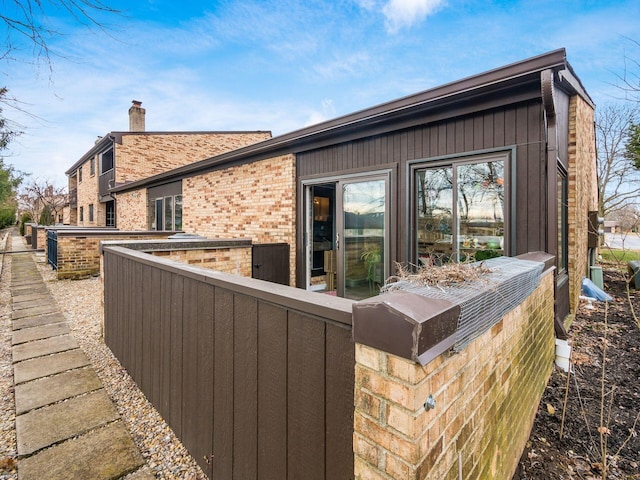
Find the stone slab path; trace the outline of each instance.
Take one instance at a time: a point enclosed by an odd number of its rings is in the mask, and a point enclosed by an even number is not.
[[[90,363],[71,334],[65,317],[60,312],[44,283],[31,253],[16,253],[12,255],[11,270],[12,324],[12,349],[14,373],[19,480],[36,480],[81,479],[114,480],[133,474],[129,478],[148,480],[155,477],[139,470],[144,461]],[[22,252],[26,249],[22,237],[12,236],[9,240],[11,251]]]

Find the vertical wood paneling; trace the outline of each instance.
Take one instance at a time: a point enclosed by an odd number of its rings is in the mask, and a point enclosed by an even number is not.
[[[171,360],[171,325],[173,282],[174,275],[171,272],[161,271],[161,297],[159,301],[162,307],[160,322],[160,332],[161,336],[160,343],[160,361],[158,365],[160,380],[161,399],[159,404],[159,412],[163,417],[168,418],[170,413],[171,380],[170,376]]]
[[[234,477],[246,479],[253,479],[257,477],[257,385],[257,300],[237,294],[234,298],[234,390],[234,439],[233,443],[234,453]]]
[[[324,434],[325,430],[324,391],[325,354],[324,339],[325,335],[324,324],[297,313],[291,313],[289,317],[288,348],[289,353],[288,366],[288,480],[309,479],[325,479],[324,463],[325,447]]]
[[[284,374],[287,370],[287,310],[265,303],[260,303],[258,321],[258,474],[258,479],[287,479],[287,378]]]
[[[234,399],[233,393],[234,371],[234,330],[233,326],[234,312],[234,303],[233,296],[230,292],[217,287],[215,291],[214,324],[214,363],[215,367],[214,386],[215,395],[214,400],[213,461],[213,475],[215,479],[228,480],[233,479],[234,411],[233,405]]]
[[[326,433],[326,479],[336,480],[353,478],[353,473],[351,469],[354,460],[352,451],[353,409],[344,407],[353,403],[354,387],[354,378],[355,346],[351,339],[351,331],[328,323],[326,329],[326,391],[325,395]]]
[[[162,323],[162,304],[163,300],[161,280],[161,270],[154,268],[150,268],[149,281],[152,290],[151,301],[148,301],[151,321],[150,328],[149,363],[150,391],[149,400],[155,405],[161,404],[161,381],[160,377],[161,353],[161,347],[162,337],[161,333]]]
[[[193,392],[196,396],[197,429],[195,442],[199,449],[193,454],[197,459],[200,454],[200,463],[203,470],[211,477],[211,465],[213,450],[213,404],[215,395],[214,388],[214,320],[213,316],[215,311],[214,288],[199,281],[198,290],[198,306],[197,313],[198,323],[197,330],[198,334],[197,343],[198,360],[197,369],[197,390]]]
[[[152,354],[153,334],[154,328],[153,324],[154,320],[153,311],[156,310],[154,301],[146,302],[141,308],[142,312],[140,319],[141,344],[142,346],[141,352],[136,354],[140,359],[141,378],[140,382],[140,386],[143,391],[152,392],[152,365],[154,361]],[[141,270],[143,280],[140,286],[142,297],[141,302],[148,298],[154,300],[156,297],[153,284],[152,269],[148,266],[144,266]],[[155,399],[148,398],[154,403]]]
[[[139,384],[148,390],[143,390],[209,477],[218,479],[247,478],[275,479],[286,478],[305,480],[351,478],[353,474],[353,456],[351,446],[353,418],[354,345],[351,340],[351,331],[303,314],[214,286],[195,278],[163,270],[129,259],[106,255],[105,260],[105,294],[111,297],[105,299],[105,339],[117,353],[117,338],[124,340],[129,350],[123,350],[131,361],[122,363],[129,371],[136,364],[143,377]]]
[[[198,338],[200,334],[198,314],[199,294],[198,283],[195,279],[185,278],[183,282],[182,329],[182,363],[185,367],[182,374],[182,415],[181,419],[183,444],[193,455],[199,463],[203,462],[203,458],[206,454],[196,442],[198,425],[198,404],[197,400],[199,384],[198,380],[200,368],[198,346]]]
[[[168,419],[168,423],[178,436],[182,436],[182,386],[183,366],[182,362],[183,334],[183,309],[184,277],[179,275],[175,275],[173,280],[171,297],[172,299],[170,329],[171,342],[170,347],[170,368],[169,372],[170,390],[170,410]]]

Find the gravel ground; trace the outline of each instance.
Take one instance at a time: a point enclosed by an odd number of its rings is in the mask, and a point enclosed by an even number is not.
[[[161,479],[201,480],[208,479],[190,455],[104,343],[100,335],[102,316],[102,288],[100,279],[95,277],[83,280],[57,280],[55,274],[41,257],[38,264],[43,277],[59,307],[66,317],[73,335],[90,360],[106,391],[113,401],[147,464],[143,469]],[[8,462],[10,467],[16,454],[15,427],[15,408],[13,394],[13,373],[11,365],[10,334],[10,310],[9,293],[10,255],[6,255],[0,286],[0,315],[3,321],[0,327],[1,340],[0,351],[0,395],[3,401],[0,409],[0,480],[17,479],[15,472],[10,472],[1,462]]]

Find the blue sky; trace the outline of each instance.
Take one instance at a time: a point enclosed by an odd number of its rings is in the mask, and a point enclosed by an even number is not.
[[[640,47],[631,40],[640,41],[640,1],[588,0],[580,1],[364,0],[306,1],[302,0],[192,1],[159,0],[103,1],[123,12],[119,15],[99,16],[108,31],[84,28],[62,13],[48,19],[51,25],[67,34],[49,45],[62,56],[54,56],[52,75],[45,64],[33,65],[30,49],[15,52],[18,61],[0,64],[1,85],[6,85],[31,116],[5,108],[3,113],[23,125],[25,132],[5,154],[6,161],[38,178],[66,186],[64,171],[90,149],[98,135],[128,128],[128,109],[133,99],[143,101],[148,131],[215,130],[270,130],[277,135],[563,47],[567,50],[568,59],[597,105],[616,101],[621,96],[616,75],[624,74],[626,57],[640,60]]]

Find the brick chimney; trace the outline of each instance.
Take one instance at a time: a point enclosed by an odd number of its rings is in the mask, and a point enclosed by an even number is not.
[[[129,130],[132,132],[141,132],[145,131],[145,116],[146,110],[141,107],[142,101],[132,100],[132,105],[129,110]]]

